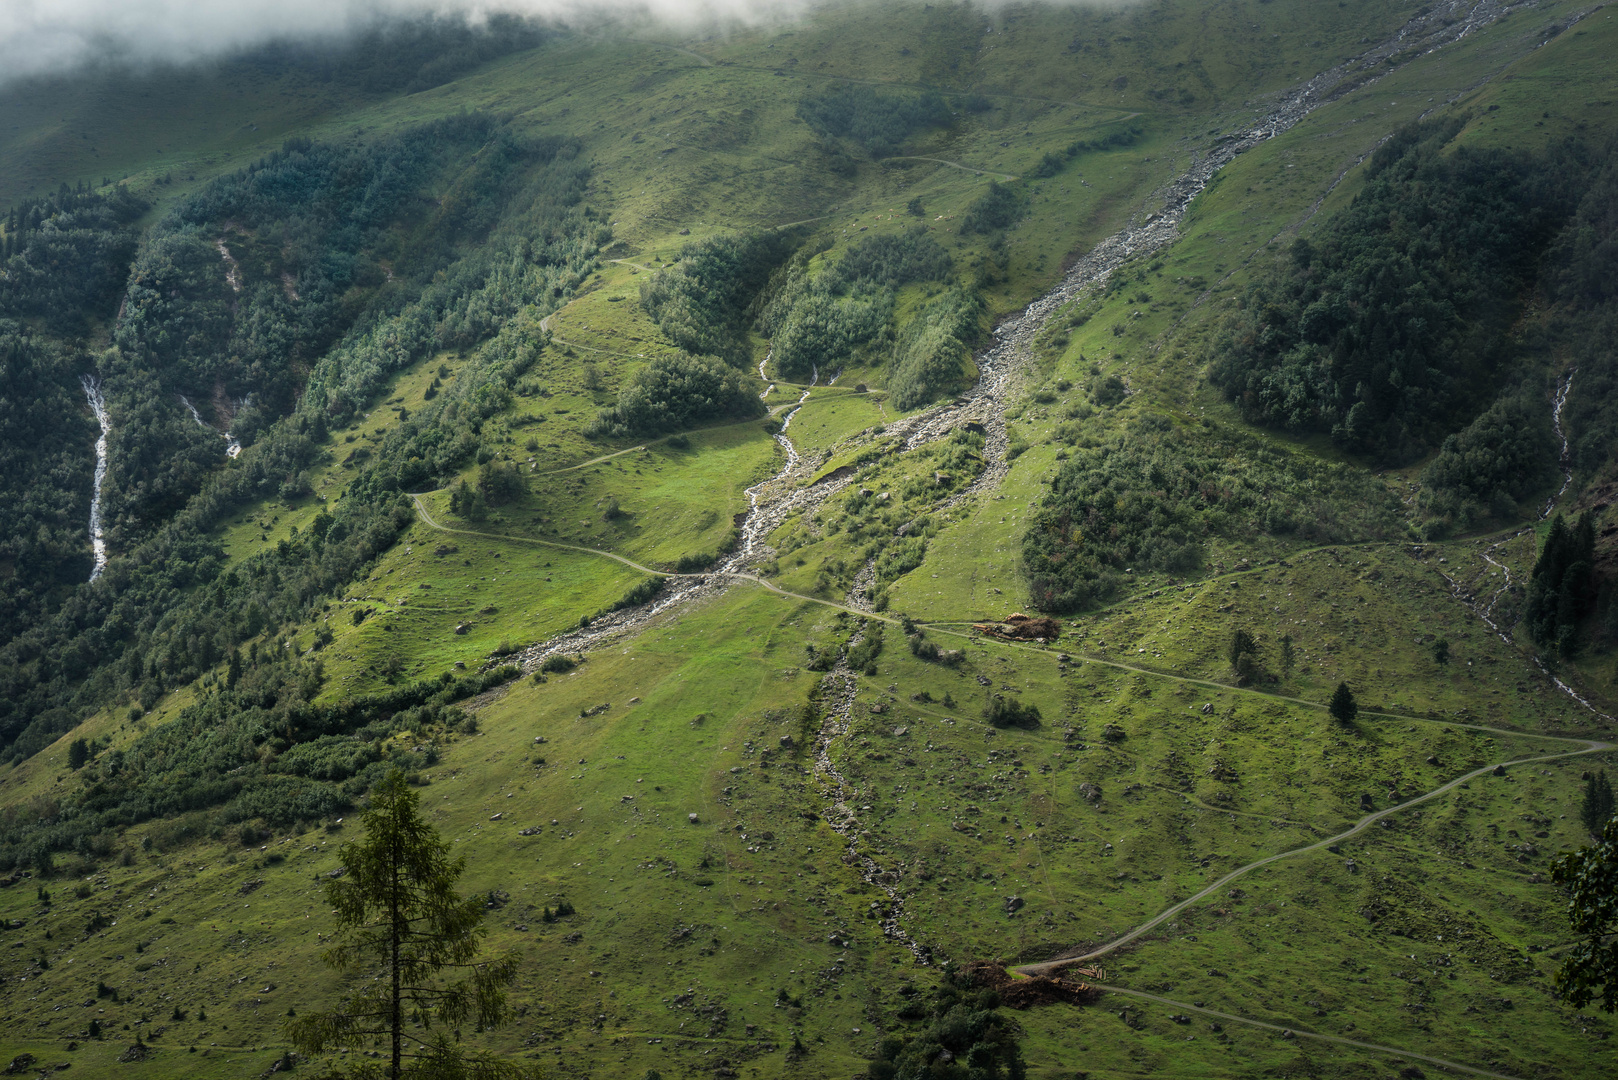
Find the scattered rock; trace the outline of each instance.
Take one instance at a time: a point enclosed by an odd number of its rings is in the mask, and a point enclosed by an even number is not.
[[[4,1070],[5,1074],[13,1075],[22,1073],[37,1060],[34,1055],[25,1052],[14,1057],[8,1067]]]
[[[496,813],[488,819],[492,822],[501,820],[503,817],[503,813]]]
[[[470,625],[466,623],[459,623],[454,629],[454,633],[457,635],[465,635],[470,628]]]
[[[697,813],[693,812],[688,814],[688,822],[695,824],[699,822],[699,818]]]
[[[1008,914],[1014,913],[1025,907],[1025,901],[1019,896],[1013,895],[1005,898],[1005,909]]]
[[[782,735],[779,740],[779,745],[784,748],[790,748],[794,747],[795,743],[792,736],[788,735]]]
[[[150,1057],[150,1049],[142,1042],[137,1040],[122,1053],[117,1060],[122,1063],[128,1063],[144,1061]]]

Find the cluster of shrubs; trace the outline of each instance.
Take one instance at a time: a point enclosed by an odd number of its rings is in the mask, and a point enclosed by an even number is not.
[[[1206,545],[1212,538],[1251,538],[1265,534],[1295,535],[1318,543],[1367,538],[1402,531],[1400,505],[1391,494],[1362,472],[1283,452],[1254,437],[1223,431],[1219,438],[1197,427],[1177,426],[1167,418],[1145,414],[1104,444],[1074,447],[1033,514],[1021,545],[1035,603],[1046,611],[1073,611],[1111,596],[1126,581],[1126,570],[1192,574],[1207,562]]]

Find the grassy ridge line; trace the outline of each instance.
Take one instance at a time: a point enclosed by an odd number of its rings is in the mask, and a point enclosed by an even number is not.
[[[1278,1032],[1290,1032],[1294,1035],[1330,1043],[1420,1060],[1447,1069],[1500,1080],[1519,1080],[1511,1075],[1494,1072],[1425,1054],[1343,1037],[1313,1032],[1300,1027],[1287,1027],[1170,999],[1143,991],[1102,984],[1094,984],[1097,990],[1136,997],[1233,1022]]]
[[[1273,854],[1232,871],[1190,897],[1171,906],[1156,916],[1106,945],[1081,955],[1021,966],[1013,970],[1026,975],[1044,975],[1053,973],[1066,965],[1102,957],[1127,944],[1181,911],[1226,885],[1256,869],[1287,858],[1314,852],[1355,835],[1381,819],[1446,794],[1461,784],[1502,767],[1558,760],[1613,749],[1615,744],[1594,740],[1569,739],[1553,736],[1529,736],[1585,744],[1585,749],[1556,754],[1516,759],[1485,765],[1458,777],[1439,787],[1400,804],[1367,815],[1348,830],[1309,845]]]

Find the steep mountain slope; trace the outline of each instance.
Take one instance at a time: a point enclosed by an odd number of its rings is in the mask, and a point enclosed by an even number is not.
[[[152,201],[118,313],[81,304],[75,331],[8,307],[19,357],[63,386],[93,368],[111,404],[111,563],[95,584],[48,592],[7,630],[0,857],[7,861],[6,1049],[102,1075],[139,1034],[163,1075],[262,1073],[284,1050],[277,1023],[336,994],[318,956],[343,822],[384,770],[404,768],[487,900],[496,945],[528,944],[512,1025],[485,1038],[567,1075],[825,1075],[863,1070],[884,1036],[917,1037],[941,969],[982,959],[1036,973],[1055,957],[1101,966],[1096,1007],[1053,1004],[1014,1014],[1033,1076],[1368,1075],[1426,1060],[1492,1075],[1587,1075],[1609,1025],[1561,1006],[1548,991],[1562,926],[1545,859],[1578,841],[1578,775],[1610,752],[1606,353],[1613,22],[1600,8],[1459,2],[1443,5],[1170,4],[1104,9],[851,6],[775,31],[693,41],[549,38],[432,88],[372,86],[196,181],[148,184],[169,156],[130,157],[133,194]],[[1537,641],[1520,618],[1571,573],[1534,567],[1553,516],[1594,513],[1579,598]],[[1377,324],[1454,313],[1451,337],[1413,345],[1439,374],[1381,374],[1400,343]],[[94,467],[91,421],[77,461],[6,435],[30,491]],[[1058,641],[976,630],[1031,608],[1060,615]],[[1357,721],[1331,720],[1324,702],[1345,681],[1360,700]],[[1501,238],[1522,262],[1492,266],[1477,256]],[[185,98],[184,75],[142,84]]]

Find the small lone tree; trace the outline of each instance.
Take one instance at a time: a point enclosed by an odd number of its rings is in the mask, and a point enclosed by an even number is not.
[[[1558,857],[1551,865],[1552,881],[1568,890],[1567,912],[1573,931],[1581,937],[1564,959],[1554,978],[1555,991],[1566,1003],[1580,1009],[1599,997],[1603,1010],[1618,1013],[1618,905],[1613,904],[1618,892],[1618,817],[1607,818],[1598,843]]]
[[[1296,653],[1293,641],[1290,634],[1283,634],[1281,641],[1281,663],[1283,674],[1290,677],[1296,662]]]
[[[322,956],[329,965],[367,975],[337,1008],[286,1020],[284,1030],[297,1049],[309,1055],[353,1043],[392,1044],[386,1066],[359,1063],[349,1071],[352,1077],[435,1080],[503,1080],[537,1075],[530,1069],[460,1045],[458,1028],[467,1021],[484,1031],[506,1019],[505,987],[516,977],[518,961],[512,952],[491,960],[478,960],[485,929],[483,901],[459,897],[452,886],[464,871],[465,859],[450,859],[448,846],[419,812],[419,798],[396,769],[378,785],[362,818],[365,838],[342,846],[338,854],[348,875],[325,884],[325,894],[338,919],[337,944]],[[417,1019],[431,1035],[410,1037],[415,1051],[405,1049],[404,1026]],[[450,983],[442,978],[447,970],[459,977]]]
[[[1607,822],[1613,815],[1615,809],[1614,794],[1606,774],[1603,770],[1588,776],[1581,806],[1581,819],[1591,836],[1599,836]]]
[[[1244,683],[1254,680],[1259,675],[1258,652],[1258,644],[1252,634],[1243,629],[1237,629],[1233,634],[1229,648],[1228,655],[1231,668],[1238,677],[1238,681]]]
[[[1442,666],[1448,664],[1450,657],[1449,653],[1450,649],[1450,644],[1446,637],[1439,637],[1433,646],[1433,656],[1436,663]]]
[[[1358,706],[1354,695],[1345,682],[1340,682],[1329,701],[1329,712],[1334,719],[1343,724],[1350,724],[1357,718]]]

